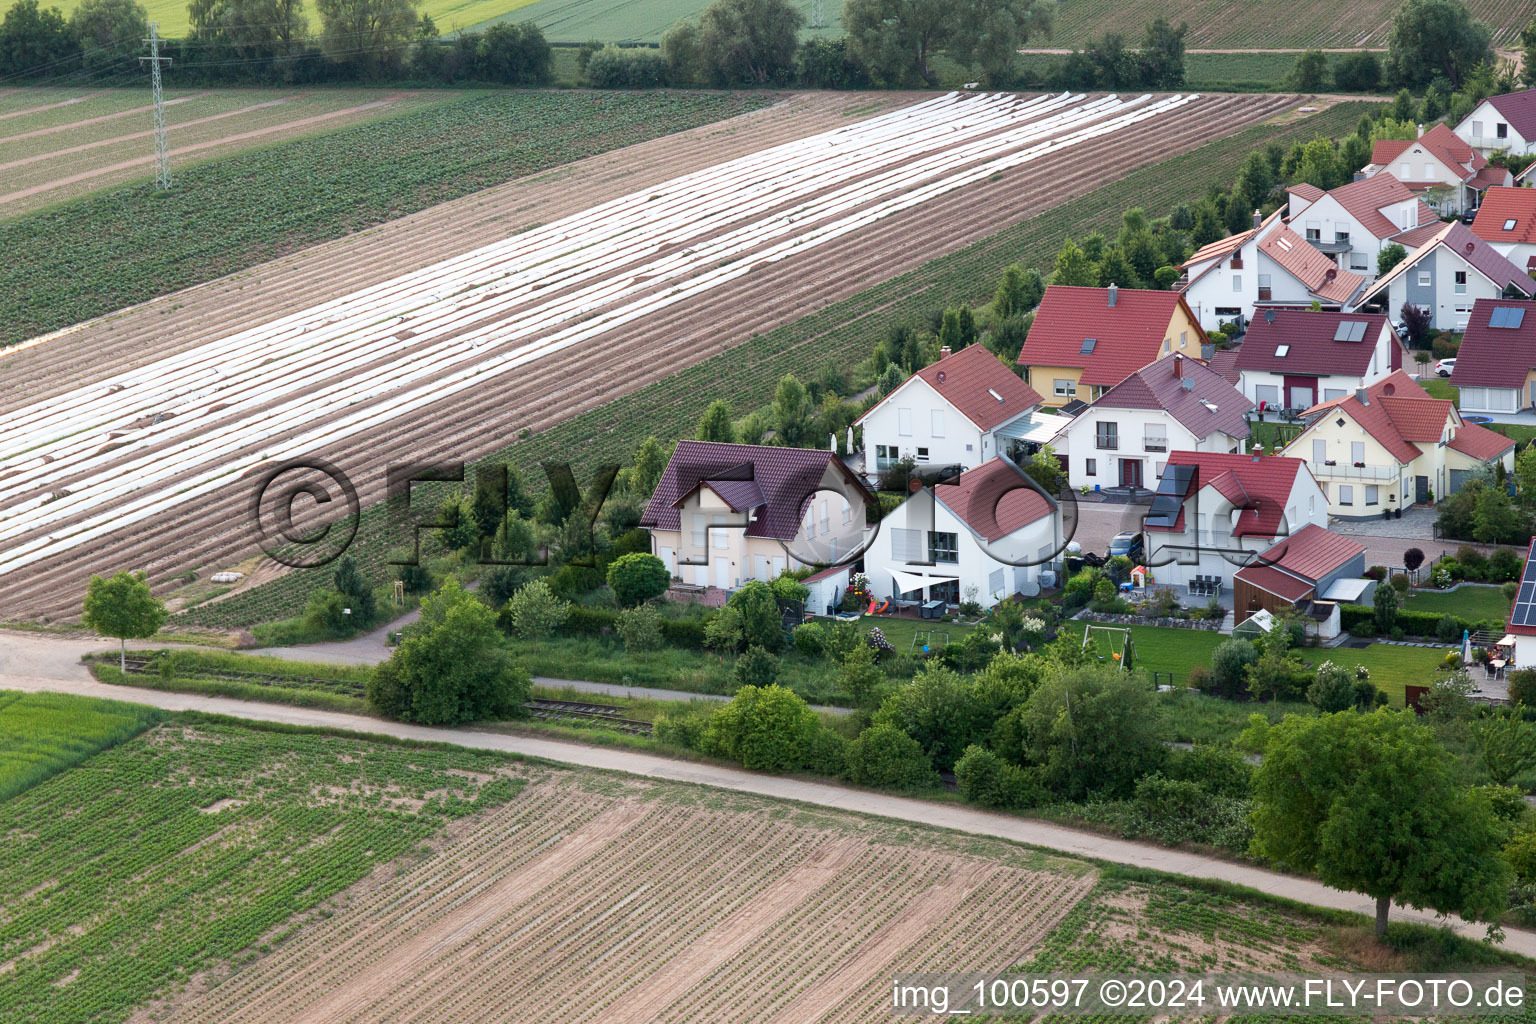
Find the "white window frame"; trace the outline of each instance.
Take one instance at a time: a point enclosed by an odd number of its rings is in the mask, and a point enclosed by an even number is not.
[[[933,409],[931,412],[931,436],[937,438],[941,438],[945,436],[944,431],[944,414],[942,409]]]
[[[1054,395],[1057,397],[1065,397],[1070,398],[1076,396],[1076,386],[1077,382],[1069,379],[1059,379],[1054,379]]]
[[[897,411],[898,419],[898,432],[899,436],[908,437],[912,436],[912,410],[909,408],[898,407]]]

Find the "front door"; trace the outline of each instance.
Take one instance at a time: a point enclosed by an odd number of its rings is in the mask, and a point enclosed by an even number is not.
[[[658,557],[662,560],[670,575],[676,576],[677,572],[674,549],[666,546],[661,546],[658,550]]]
[[[730,561],[726,558],[718,558],[713,560],[714,574],[714,586],[721,589],[730,589]]]
[[[1121,458],[1120,463],[1120,483],[1121,487],[1142,488],[1142,461],[1138,459],[1131,459]]]
[[[1415,477],[1416,485],[1416,503],[1423,504],[1428,503],[1429,499],[1429,477],[1422,475]]]

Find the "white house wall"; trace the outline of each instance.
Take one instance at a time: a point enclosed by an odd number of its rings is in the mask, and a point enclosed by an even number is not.
[[[881,470],[877,460],[880,445],[897,451],[895,458],[910,457],[921,465],[959,465],[966,469],[975,468],[994,457],[996,442],[990,434],[984,434],[920,377],[913,376],[865,418],[862,427],[867,469],[872,473]],[[921,450],[926,450],[926,457],[919,456]]]
[[[1309,242],[1333,243],[1340,231],[1348,234],[1350,250],[1335,257],[1342,268],[1364,273],[1368,277],[1374,277],[1376,256],[1387,243],[1386,238],[1378,238],[1347,210],[1332,195],[1325,195],[1290,219],[1290,228]],[[1397,203],[1380,211],[1397,227],[1392,234],[1420,226],[1418,218],[1418,200],[1416,196],[1411,200]],[[1314,229],[1318,233],[1315,240],[1311,234]]]
[[[1500,149],[1516,154],[1536,153],[1536,141],[1523,138],[1520,134],[1492,104],[1484,100],[1454,128],[1455,133],[1475,149],[1486,156]],[[1498,138],[1498,127],[1502,123],[1505,127],[1508,137]]]
[[[1121,487],[1120,462],[1123,458],[1142,462],[1142,487],[1154,491],[1170,451],[1195,449],[1202,441],[1164,410],[1091,407],[1078,415],[1060,436],[1066,438],[1069,483],[1074,489]],[[1117,423],[1119,448],[1113,450],[1097,448],[1097,425],[1100,421]],[[1166,440],[1162,450],[1148,450],[1146,443],[1149,427]],[[1090,474],[1087,467],[1090,461],[1095,462],[1095,472]]]

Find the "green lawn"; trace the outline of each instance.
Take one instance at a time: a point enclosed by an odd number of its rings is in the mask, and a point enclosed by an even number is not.
[[[1448,399],[1459,405],[1459,390],[1448,383],[1448,379],[1437,376],[1431,376],[1419,382],[1424,390],[1432,397],[1442,399]]]
[[[1252,432],[1247,445],[1262,444],[1266,450],[1278,447],[1283,447],[1300,434],[1302,427],[1296,424],[1268,422],[1255,422],[1251,424]]]
[[[1448,592],[1431,591],[1419,591],[1410,596],[1404,605],[1407,610],[1450,614],[1471,620],[1507,618],[1510,604],[1499,587],[1487,586],[1464,586],[1457,590]]]
[[[0,691],[0,801],[6,800],[62,770],[68,768],[105,749],[137,735],[159,716],[148,707],[62,694],[28,694]]]

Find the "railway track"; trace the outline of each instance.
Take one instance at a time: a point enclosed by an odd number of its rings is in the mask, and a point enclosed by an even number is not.
[[[278,688],[291,688],[296,684],[308,684],[312,687],[351,696],[362,697],[366,695],[366,684],[318,677],[288,675],[229,669],[198,670],[194,678],[243,682]],[[131,674],[159,675],[152,659],[129,657],[126,661],[127,671]],[[103,657],[103,662],[110,663],[115,659]]]
[[[625,707],[589,702],[579,702],[545,699],[532,699],[523,704],[535,719],[548,720],[600,721],[620,731],[637,735],[650,735],[653,729],[652,722],[622,718]]]

